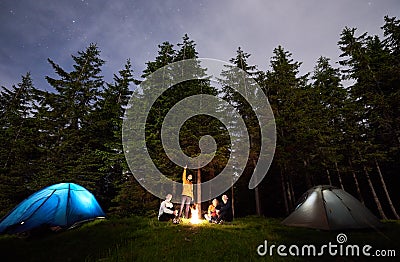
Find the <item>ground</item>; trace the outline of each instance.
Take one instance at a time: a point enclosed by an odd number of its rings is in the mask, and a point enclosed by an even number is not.
[[[324,245],[337,245],[337,251],[340,251],[337,238],[340,233],[348,239],[342,244],[344,253],[347,245],[357,245],[361,248],[367,245],[371,246],[369,253],[379,250],[384,250],[387,254],[391,250],[395,250],[397,257],[400,256],[400,221],[386,221],[383,228],[379,231],[371,230],[336,232],[330,232],[311,229],[287,227],[280,224],[280,219],[253,217],[240,218],[231,223],[226,223],[222,225],[203,223],[196,225],[191,224],[186,220],[178,225],[166,222],[162,223],[153,218],[132,217],[123,219],[111,218],[88,223],[78,228],[62,232],[41,234],[23,238],[15,236],[0,236],[0,252],[2,261],[186,261],[261,261],[265,260],[280,261],[292,260],[297,261],[308,261],[312,258],[308,255],[302,256],[291,256],[288,251],[289,247],[295,245],[299,247],[306,246],[305,253],[307,253],[309,245],[315,245],[318,251]],[[331,261],[362,261],[370,259],[364,256],[330,256],[327,247],[324,251],[324,260]],[[287,257],[283,257],[278,254],[277,249],[278,245],[285,245]],[[387,257],[385,261],[396,260],[395,257]],[[270,256],[269,252],[272,245],[275,245]],[[268,252],[264,254],[266,243]],[[295,252],[294,248],[290,250]]]

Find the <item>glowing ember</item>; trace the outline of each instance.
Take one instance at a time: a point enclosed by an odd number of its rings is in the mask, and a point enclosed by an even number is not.
[[[193,209],[191,206],[191,214],[190,223],[193,224],[197,224],[201,222],[199,218],[199,209],[198,211],[196,204]]]

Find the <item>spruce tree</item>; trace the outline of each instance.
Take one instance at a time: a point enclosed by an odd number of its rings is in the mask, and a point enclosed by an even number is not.
[[[221,73],[222,79],[220,79],[220,84],[222,88],[219,95],[232,106],[233,106],[243,120],[246,126],[246,132],[248,133],[250,145],[250,154],[246,162],[246,167],[242,170],[237,172],[244,172],[239,180],[231,189],[231,200],[238,209],[246,209],[245,213],[253,214],[255,210],[259,216],[261,213],[260,200],[258,192],[259,188],[255,188],[255,196],[253,195],[253,191],[248,190],[249,182],[257,162],[259,158],[263,158],[260,155],[261,138],[259,122],[253,108],[248,102],[258,100],[253,90],[257,90],[254,85],[258,79],[261,72],[257,70],[257,67],[249,64],[248,60],[251,55],[245,52],[239,46],[236,52],[236,56],[228,60],[233,66],[226,66],[226,70]],[[231,143],[241,143],[240,138],[231,137]],[[255,198],[255,205],[249,203],[248,199]],[[233,129],[238,123],[231,123]],[[235,197],[235,193],[241,196],[242,197]],[[234,182],[239,178],[233,177]],[[240,132],[239,128],[234,134]]]
[[[309,141],[305,140],[302,132],[307,121],[308,117],[303,109],[306,103],[306,98],[304,90],[307,85],[307,75],[298,76],[301,63],[292,60],[291,53],[279,46],[273,50],[274,55],[271,59],[271,69],[266,72],[265,77],[264,88],[274,113],[276,125],[277,137],[277,142],[274,161],[278,168],[274,171],[279,173],[286,211],[287,214],[293,208],[295,200],[294,184],[307,188],[311,187],[313,183],[311,174],[306,173],[308,162],[307,156],[301,151],[306,147],[313,144]],[[304,187],[304,180],[306,185]]]
[[[381,41],[378,36],[369,36],[365,33],[356,37],[356,28],[345,28],[342,32],[339,44],[343,59],[340,63],[346,67],[345,73],[347,78],[356,81],[349,88],[350,98],[357,117],[354,119],[353,126],[358,128],[358,137],[353,140],[354,150],[356,154],[353,158],[358,160],[360,166],[364,172],[364,176],[368,183],[370,190],[379,212],[382,218],[386,217],[379,195],[375,188],[375,182],[379,178],[381,182],[387,199],[396,217],[398,216],[390,198],[382,172],[379,163],[387,162],[392,155],[396,156],[396,150],[398,153],[399,144],[396,127],[396,106],[392,102],[393,95],[397,90],[393,88],[393,78],[388,75],[394,76],[392,62],[394,53],[390,50],[395,50],[385,44],[392,41]]]
[[[40,99],[39,91],[34,87],[30,73],[22,76],[21,82],[9,89],[2,87],[0,94],[1,103],[0,120],[1,131],[0,132],[0,140],[2,145],[0,149],[0,204],[1,210],[6,211],[26,197],[36,189],[32,186],[37,170],[36,162],[40,154],[38,137],[39,127],[34,117],[35,111],[35,107]]]
[[[327,176],[336,173],[336,179],[334,180],[329,176],[329,183],[343,188],[344,186],[341,177],[341,172],[339,168],[343,159],[343,155],[342,148],[344,147],[342,130],[344,129],[344,109],[347,98],[347,93],[341,83],[341,77],[340,70],[332,67],[329,62],[329,58],[321,57],[318,60],[311,78],[313,80],[312,89],[314,96],[312,99],[318,103],[311,114],[316,124],[311,127],[316,127],[315,132],[317,139],[316,143],[319,155],[319,159],[326,170]]]
[[[92,117],[96,103],[99,98],[99,93],[102,89],[104,84],[103,76],[101,76],[101,67],[105,62],[100,57],[100,52],[98,48],[95,44],[90,44],[85,51],[78,52],[78,55],[71,55],[74,62],[72,71],[68,72],[52,60],[48,59],[58,77],[59,78],[46,77],[49,84],[55,89],[56,93],[49,93],[44,104],[47,108],[46,112],[42,112],[42,117],[46,123],[47,132],[52,142],[47,149],[46,157],[47,167],[42,170],[43,180],[44,184],[66,181],[79,183],[90,190],[96,190],[96,182],[100,180],[102,175],[98,169],[99,158],[98,160],[93,152],[98,147],[98,142],[94,134],[95,121]]]
[[[120,70],[119,73],[114,75],[113,83],[107,83],[105,89],[101,92],[99,101],[97,102],[96,109],[92,117],[95,121],[92,133],[93,138],[97,140],[97,144],[96,149],[92,152],[100,159],[98,169],[104,174],[99,184],[101,195],[104,199],[103,201],[107,206],[111,205],[111,200],[115,198],[118,191],[124,181],[129,169],[126,162],[122,144],[122,123],[125,110],[131,94],[132,83],[138,83],[133,77],[133,72],[130,60],[128,60],[125,65],[124,69]]]

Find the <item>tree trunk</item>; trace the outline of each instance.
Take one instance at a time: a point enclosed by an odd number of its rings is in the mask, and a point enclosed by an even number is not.
[[[233,207],[235,207],[234,203],[235,205],[234,198],[234,187],[232,184],[231,191],[231,199],[232,213],[233,219],[235,216],[235,208]]]
[[[305,175],[307,187],[308,189],[312,187],[313,186],[308,172],[307,171],[307,164],[308,166],[307,160],[304,160],[303,158],[303,162],[305,169]]]
[[[256,208],[256,212],[257,216],[261,216],[261,209],[260,202],[259,193],[259,189],[257,185],[255,188],[255,192]]]
[[[259,190],[259,186],[258,184],[255,188],[255,198],[256,212],[257,216],[261,216],[261,208],[260,203]],[[253,160],[253,164],[254,168],[256,167],[256,163],[254,159]]]
[[[285,181],[283,171],[281,168],[280,174],[281,182],[282,192],[284,200],[285,208],[286,215],[290,214],[289,213],[289,209],[287,195],[285,185]]]
[[[380,177],[381,182],[383,186],[384,191],[389,203],[389,205],[393,213],[394,214],[396,219],[400,219],[400,218],[393,204],[385,183],[381,170],[377,160],[376,161],[376,157],[375,159],[375,163]]]
[[[328,169],[326,169],[327,176],[329,184],[330,185],[332,186],[332,183],[330,173]]]
[[[172,194],[174,198],[178,199],[177,196],[177,194],[176,183],[173,183],[172,188]],[[180,201],[180,198],[179,199]]]
[[[289,207],[289,211],[292,211],[294,208],[294,204],[295,200],[294,199],[294,195],[292,194],[291,187],[291,183],[292,185],[291,181],[290,176],[287,178],[286,179],[286,185],[288,200]]]
[[[197,205],[199,219],[201,219],[201,188],[201,170],[202,169],[198,168],[197,173],[197,200],[196,207]]]
[[[292,206],[294,210],[295,204],[295,196],[293,187],[293,183],[291,177],[289,177],[289,182],[290,182],[289,184],[290,188],[290,192],[292,200]]]
[[[335,167],[338,175],[339,183],[341,187],[342,190],[344,190],[343,182],[342,179],[338,166],[336,159],[335,162]]]
[[[11,157],[13,151],[13,147],[12,145],[7,156],[7,158],[4,165],[4,168],[7,168],[7,166]],[[20,134],[21,130],[22,123],[18,128],[17,134],[16,135],[14,139],[14,143],[16,142]]]
[[[363,199],[359,185],[357,177],[355,172],[353,168],[352,162],[349,158],[349,163],[351,170],[352,174],[355,184],[356,188],[359,198],[360,202],[364,205],[365,205],[364,199]]]
[[[370,178],[369,174],[365,165],[363,163],[364,174],[365,172],[366,178],[367,180],[373,196],[373,198],[377,206],[378,210],[379,213],[382,219],[387,219],[387,218],[384,212],[378,197],[376,193],[372,182]]]
[[[291,212],[293,209],[293,201],[290,190],[290,185],[288,180],[286,177],[286,191],[288,203],[289,212]]]
[[[293,209],[294,203],[294,196],[292,195],[291,188],[291,178],[289,174],[288,176],[288,170],[286,166],[286,164],[284,164],[284,174],[283,174],[285,178],[286,186],[286,191],[287,197],[288,209],[290,213]]]
[[[210,173],[211,179],[215,178],[215,173],[214,166],[211,166]],[[211,198],[212,191],[211,193],[212,190],[212,188],[210,185],[209,188],[209,198]]]

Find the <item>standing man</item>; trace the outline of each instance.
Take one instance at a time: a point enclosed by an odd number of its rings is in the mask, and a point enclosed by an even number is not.
[[[182,197],[181,205],[179,215],[178,217],[181,217],[184,205],[185,206],[186,204],[185,214],[185,218],[188,218],[189,212],[190,204],[193,198],[193,189],[192,176],[190,173],[186,178],[186,174],[187,164],[184,168],[183,174],[182,177],[183,184]]]

